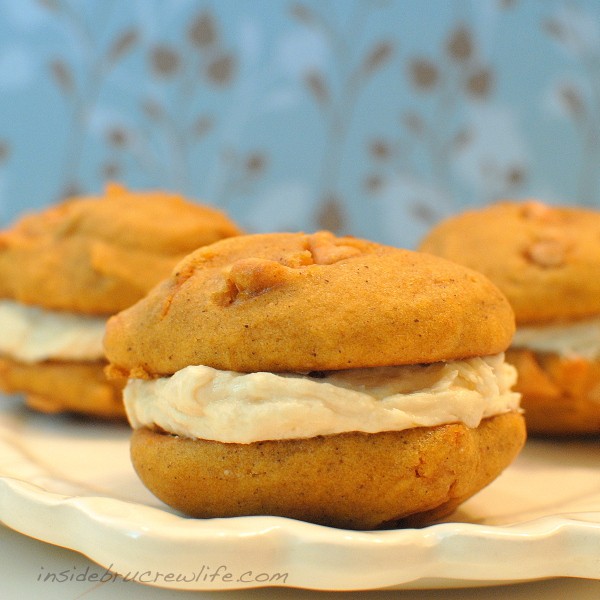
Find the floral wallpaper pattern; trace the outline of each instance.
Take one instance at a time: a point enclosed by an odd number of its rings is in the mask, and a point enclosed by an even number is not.
[[[0,226],[5,226],[24,211],[38,209],[71,194],[99,194],[107,180],[119,180],[136,189],[165,188],[226,209],[248,231],[331,229],[411,248],[431,224],[446,214],[506,197],[536,196],[554,202],[600,206],[600,6],[595,0],[425,0],[109,0],[0,0]]]

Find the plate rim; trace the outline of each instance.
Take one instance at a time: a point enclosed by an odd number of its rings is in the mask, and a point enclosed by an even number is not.
[[[163,506],[122,498],[112,488],[98,492],[85,483],[78,484],[32,454],[27,443],[27,419],[15,429],[11,420],[4,422],[0,413],[0,522],[24,535],[83,554],[108,572],[126,576],[147,572],[200,573],[194,580],[132,580],[162,588],[192,591],[233,590],[274,586],[321,591],[355,591],[385,589],[440,589],[506,584],[558,577],[600,578],[600,511],[579,512],[573,511],[518,520],[509,524],[444,522],[421,528],[369,531],[343,530],[281,517],[259,516],[206,519],[192,519]],[[230,579],[212,577],[219,566],[225,566]],[[234,577],[250,570],[258,576],[249,581]],[[51,431],[68,444],[67,430]],[[287,577],[267,581],[261,576],[278,575]],[[118,435],[118,444],[126,442]]]
[[[600,552],[600,512],[567,513],[541,517],[521,523],[504,525],[444,522],[417,529],[374,531],[352,531],[332,528],[281,517],[255,516],[198,520],[174,514],[136,502],[101,496],[72,496],[49,491],[28,481],[0,475],[0,518],[8,527],[39,540],[80,552],[105,569],[131,578],[137,572],[189,574],[199,572],[203,564],[207,571],[195,581],[166,581],[162,578],[146,583],[170,589],[195,590],[230,590],[264,587],[273,581],[234,581],[211,578],[218,566],[225,564],[227,574],[252,573],[269,575],[289,574],[274,581],[278,586],[325,591],[346,591],[430,587],[437,580],[472,586],[529,581],[553,577],[575,577],[599,579],[597,557]],[[156,548],[167,541],[181,550],[156,560]],[[461,564],[457,549],[478,556],[478,560]],[[347,574],[362,564],[361,582]],[[581,549],[575,562],[565,550],[575,546]],[[133,557],[126,541],[135,539],[137,558]],[[196,562],[182,561],[182,556],[191,552]],[[551,546],[553,560],[546,559]],[[396,564],[400,554],[405,564]],[[230,545],[235,540],[235,553]]]

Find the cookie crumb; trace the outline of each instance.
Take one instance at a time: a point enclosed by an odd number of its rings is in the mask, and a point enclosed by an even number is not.
[[[540,239],[531,244],[525,253],[527,258],[542,268],[555,268],[565,265],[567,249],[565,242],[555,239]]]

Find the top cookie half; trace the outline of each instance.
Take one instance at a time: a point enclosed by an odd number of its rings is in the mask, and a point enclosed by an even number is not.
[[[552,207],[534,200],[519,202],[500,202],[481,209],[469,211],[443,221],[424,238],[419,249],[459,262],[485,274],[502,290],[512,304],[518,324],[537,323],[578,319],[600,314],[600,212],[576,207]]]
[[[239,371],[309,371],[437,362],[498,353],[507,348],[514,332],[514,315],[506,299],[485,276],[440,258],[352,238],[337,238],[326,231],[310,235],[300,233],[249,235],[224,240],[198,250],[179,263],[172,274],[139,303],[109,319],[104,347],[114,369],[128,376],[143,377],[171,374],[187,366],[201,364],[220,369]]]
[[[77,198],[66,201],[41,212],[25,216],[10,228],[0,233],[0,298],[7,298],[52,309],[94,314],[111,314],[133,304],[158,282],[169,274],[174,264],[195,248],[241,233],[235,224],[220,211],[188,201],[178,195],[161,192],[130,192],[120,185],[108,185],[106,196],[99,198]]]

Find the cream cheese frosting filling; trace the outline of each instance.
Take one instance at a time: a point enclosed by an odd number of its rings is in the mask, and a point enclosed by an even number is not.
[[[125,407],[132,427],[159,427],[167,432],[185,437],[232,443],[251,443],[257,441],[302,438],[356,431],[371,433],[461,422],[476,428],[483,418],[519,409],[520,395],[510,389],[516,381],[516,370],[504,361],[504,354],[443,363],[360,369],[313,374],[241,373],[217,370],[206,366],[188,366],[169,377],[152,380],[130,379],[124,391]]]
[[[512,342],[512,347],[528,349],[540,352],[551,352],[567,358],[582,358],[593,360],[600,358],[600,316],[595,318],[578,321],[571,323],[565,323],[549,325],[529,326],[522,326],[518,327]]]
[[[107,318],[47,310],[39,307],[26,305],[10,300],[0,300],[0,353],[25,363],[35,363],[50,359],[59,360],[93,361],[104,358],[103,339]]]

